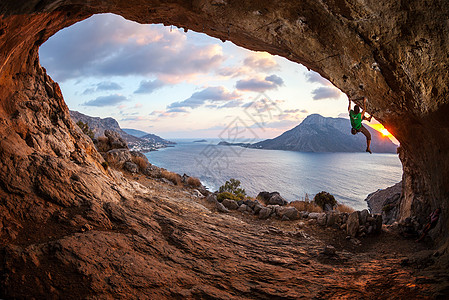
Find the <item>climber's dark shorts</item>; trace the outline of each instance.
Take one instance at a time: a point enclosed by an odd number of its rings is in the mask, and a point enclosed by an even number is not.
[[[362,125],[361,124],[361,128],[357,131],[360,132],[362,132],[366,137],[367,140],[371,140],[371,135],[369,131]]]

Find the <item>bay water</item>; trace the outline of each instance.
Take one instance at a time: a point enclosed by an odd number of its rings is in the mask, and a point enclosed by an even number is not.
[[[400,181],[402,176],[402,167],[398,156],[394,154],[342,153],[310,153],[275,150],[250,149],[237,146],[217,146],[217,140],[210,140],[206,143],[196,143],[191,140],[175,140],[177,146],[146,153],[150,162],[155,165],[177,173],[197,177],[211,191],[215,191],[228,180],[232,178],[238,179],[249,196],[255,196],[262,191],[272,192],[277,190],[287,201],[304,200],[306,193],[311,200],[315,194],[322,191],[330,192],[339,203],[348,205],[358,210],[367,208],[367,204],[364,200],[369,193],[391,186]]]

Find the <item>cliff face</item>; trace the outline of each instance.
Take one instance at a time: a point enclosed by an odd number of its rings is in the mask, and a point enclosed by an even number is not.
[[[442,206],[443,216],[436,230],[442,240],[448,236],[449,205],[449,123],[446,118],[449,111],[448,76],[449,62],[449,8],[444,0],[427,1],[423,0],[401,1],[388,0],[368,1],[307,0],[303,1],[233,1],[219,0],[125,1],[23,0],[19,1],[5,0],[0,3],[0,193],[0,236],[5,243],[14,243],[29,223],[24,221],[43,222],[49,219],[52,213],[62,207],[78,207],[86,204],[115,203],[132,195],[130,185],[112,173],[101,169],[101,158],[92,145],[72,123],[58,86],[39,65],[38,47],[57,31],[93,14],[111,12],[141,23],[160,23],[171,24],[207,34],[253,50],[264,50],[302,64],[318,72],[350,96],[367,96],[369,100],[368,109],[401,143],[400,156],[403,166],[403,199],[400,210],[400,218],[416,215],[423,219],[436,206]]]
[[[362,133],[355,136],[350,133],[351,126],[348,119],[338,118],[326,118],[316,114],[308,116],[303,122],[294,128],[273,139],[265,140],[254,144],[250,147],[264,149],[285,150],[307,152],[365,152],[366,146],[366,138]],[[383,136],[377,131],[368,126],[365,126],[371,134],[372,139],[371,144],[371,149],[376,153],[396,153],[397,146],[390,141],[389,138]]]

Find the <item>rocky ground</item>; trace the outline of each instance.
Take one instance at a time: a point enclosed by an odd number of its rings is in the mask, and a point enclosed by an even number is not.
[[[428,255],[436,252],[426,246],[400,237],[393,232],[383,231],[380,235],[362,238],[360,246],[347,239],[344,231],[307,224],[301,220],[294,221],[262,220],[250,214],[233,211],[226,213],[217,212],[214,204],[196,195],[195,190],[161,182],[141,174],[127,174],[128,182],[135,187],[135,198],[123,198],[120,203],[107,202],[101,206],[69,207],[58,211],[46,223],[33,226],[25,226],[15,241],[4,248],[0,255],[3,290],[0,295],[5,298],[88,299],[124,298],[129,299],[185,298],[232,299],[314,299],[430,299],[442,297],[448,292],[448,276],[445,270],[432,269],[439,257]]]

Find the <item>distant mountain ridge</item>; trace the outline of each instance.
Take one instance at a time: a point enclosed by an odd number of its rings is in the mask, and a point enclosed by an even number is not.
[[[81,121],[88,124],[89,128],[93,131],[95,139],[104,135],[104,130],[107,129],[113,130],[119,133],[122,137],[127,142],[130,149],[133,150],[145,152],[152,151],[161,148],[172,146],[177,143],[166,140],[156,135],[147,133],[139,130],[130,129],[122,130],[115,119],[110,117],[106,118],[92,117],[76,111],[70,111],[71,118],[76,122]],[[139,134],[143,132],[143,136],[138,137],[128,133],[126,131]]]
[[[366,148],[366,139],[362,132],[352,136],[351,129],[350,120],[342,118],[332,118],[324,117],[318,114],[311,114],[301,124],[275,138],[266,140],[250,145],[250,148],[294,151],[305,152],[364,152]],[[387,137],[385,137],[379,132],[366,125],[365,126],[372,135],[371,150],[375,153],[396,153],[397,146]]]
[[[126,133],[139,138],[144,136],[148,134],[149,134],[149,133],[139,130],[127,128],[122,128],[123,131],[126,132]]]

